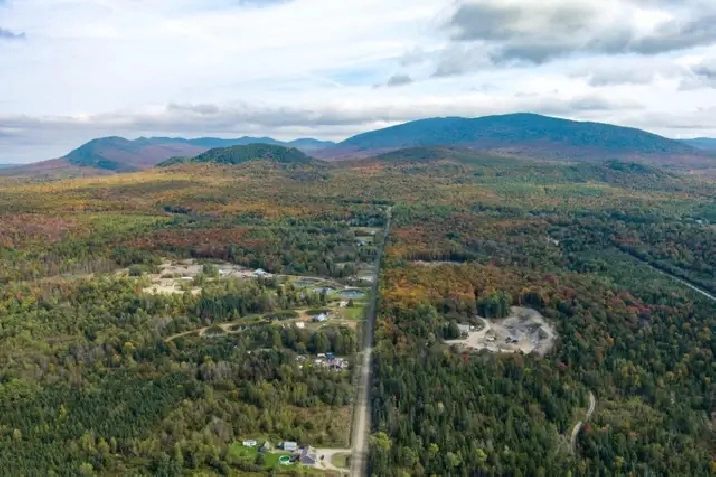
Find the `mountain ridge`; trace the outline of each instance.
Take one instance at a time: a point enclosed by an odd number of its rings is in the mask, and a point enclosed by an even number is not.
[[[716,138],[706,137],[698,137],[694,138],[680,139],[679,141],[686,144],[690,145],[699,149],[711,151],[716,151]]]
[[[454,116],[425,118],[354,135],[338,143],[310,138],[300,138],[286,142],[269,137],[244,136],[230,139],[211,137],[186,138],[180,137],[141,137],[131,140],[117,136],[96,138],[80,146],[58,160],[0,169],[0,174],[6,175],[19,173],[47,175],[51,169],[53,175],[64,168],[84,174],[128,172],[150,168],[173,157],[194,157],[216,147],[227,147],[260,143],[296,148],[318,159],[332,162],[358,159],[407,148],[440,146],[466,148],[503,156],[565,162],[601,162],[612,160],[643,162],[676,170],[688,171],[716,168],[716,147],[711,150],[693,141],[710,144],[709,137],[686,140],[671,139],[635,128],[592,122],[578,121],[529,113],[516,113],[470,118]]]
[[[510,114],[478,117],[474,118],[450,117],[426,118],[359,134],[346,139],[335,146],[362,149],[389,148],[400,148],[420,146],[453,145],[471,146],[480,149],[490,149],[514,147],[518,145],[522,147],[594,147],[604,150],[613,150],[622,154],[645,153],[694,153],[696,148],[684,143],[635,128],[592,122],[585,122],[528,113]]]

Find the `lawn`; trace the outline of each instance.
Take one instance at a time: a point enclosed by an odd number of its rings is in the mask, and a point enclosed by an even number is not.
[[[334,454],[331,458],[331,463],[335,466],[339,468],[349,468],[349,462],[350,454]]]
[[[259,454],[258,447],[251,447],[243,446],[240,442],[236,442],[229,445],[229,453],[232,459],[239,461],[245,461],[253,463],[257,463],[258,456]],[[286,470],[295,470],[299,468],[298,464],[283,465],[279,464],[279,458],[283,455],[289,456],[293,454],[286,452],[269,452],[261,454],[265,457],[264,464],[267,470],[277,469]]]
[[[360,304],[353,305],[355,306],[342,308],[341,311],[346,319],[356,321],[362,321],[364,318],[364,313],[365,307]]]

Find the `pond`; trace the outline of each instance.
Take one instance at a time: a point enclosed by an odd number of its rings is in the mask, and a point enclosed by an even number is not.
[[[344,290],[339,293],[341,297],[348,298],[357,298],[362,297],[366,294],[360,290],[356,290],[353,289],[349,290]]]
[[[314,285],[317,281],[318,280],[303,279],[295,282],[294,283],[295,286],[300,287],[306,287]]]

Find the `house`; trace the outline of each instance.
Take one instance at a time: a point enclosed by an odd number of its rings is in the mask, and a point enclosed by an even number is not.
[[[312,446],[308,446],[307,448],[302,450],[299,455],[299,460],[303,465],[307,465],[311,466],[316,464],[317,460],[317,455],[316,450]]]
[[[326,357],[326,353],[317,353],[317,358],[324,358]]]
[[[327,321],[327,317],[326,313],[321,313],[319,314],[314,316],[313,319],[314,322],[323,322]]]
[[[267,441],[259,447],[259,452],[269,452],[271,449],[271,445],[269,441]]]
[[[305,324],[306,323],[298,321],[300,322],[296,322],[295,325],[297,329],[305,329]]]
[[[457,326],[461,334],[465,333],[466,334],[469,332],[474,330],[474,326],[467,324],[458,324]]]
[[[254,447],[258,445],[257,441],[253,440],[242,441],[242,445],[248,447]]]
[[[279,446],[281,446],[282,450],[289,452],[296,452],[298,449],[298,444],[295,442],[291,441],[287,441],[287,442],[280,443]]]

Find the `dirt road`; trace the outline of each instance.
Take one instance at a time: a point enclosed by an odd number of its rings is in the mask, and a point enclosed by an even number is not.
[[[368,439],[370,431],[370,377],[374,324],[377,312],[377,299],[379,292],[379,276],[384,247],[390,230],[391,210],[389,207],[386,213],[387,218],[382,245],[379,250],[373,273],[374,277],[371,298],[370,309],[364,324],[364,344],[362,365],[356,394],[351,441],[352,446],[351,455],[351,466],[350,475],[354,477],[362,477],[367,474],[368,454]]]
[[[577,438],[580,430],[584,422],[580,421],[574,426],[572,431],[570,441],[570,445],[572,453],[576,455],[577,449]],[[588,422],[595,410],[597,401],[593,393],[590,390],[589,397],[589,406],[586,415],[585,422]]]

